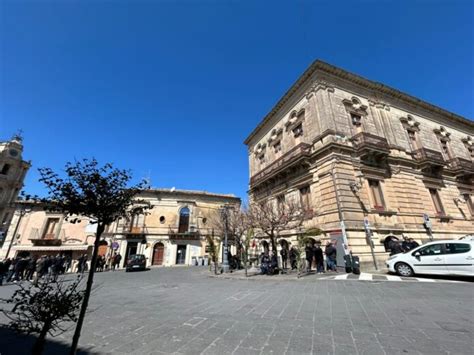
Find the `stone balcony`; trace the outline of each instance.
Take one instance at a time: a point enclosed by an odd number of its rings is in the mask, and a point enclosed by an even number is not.
[[[432,150],[426,148],[422,148],[412,152],[412,157],[418,163],[419,168],[423,170],[429,168],[436,168],[445,167],[446,163],[443,156],[440,152]]]
[[[448,168],[458,177],[465,177],[463,178],[472,177],[474,174],[474,162],[468,159],[462,158],[453,158],[448,161]]]
[[[311,145],[306,143],[300,143],[285,154],[257,173],[252,176],[250,180],[250,184],[253,185],[257,184],[285,170],[310,156],[311,152]]]
[[[145,226],[134,226],[124,225],[122,228],[122,229],[121,233],[128,236],[134,236],[143,235],[147,233],[147,227]]]
[[[386,155],[390,155],[390,150],[389,145],[386,139],[382,137],[370,133],[362,132],[353,136],[351,139],[353,146],[357,152],[360,156],[371,155],[379,156]]]
[[[28,239],[31,241],[34,246],[61,246],[62,242],[62,240],[55,237],[55,234],[45,234],[43,238],[41,238],[33,237]]]

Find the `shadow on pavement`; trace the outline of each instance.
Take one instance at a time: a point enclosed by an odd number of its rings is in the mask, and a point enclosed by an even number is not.
[[[33,335],[25,335],[19,334],[9,329],[2,325],[0,328],[0,355],[7,355],[30,354],[37,337]],[[47,336],[45,348],[43,353],[50,355],[59,355],[68,354],[70,344],[61,343]],[[80,348],[77,353],[83,355],[89,354],[92,355],[97,353],[88,351]]]

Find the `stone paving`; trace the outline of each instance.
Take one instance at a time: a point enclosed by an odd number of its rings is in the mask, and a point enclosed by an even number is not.
[[[155,268],[146,272],[126,273],[122,271],[97,274],[96,285],[80,342],[83,353],[100,354],[358,354],[472,354],[473,345],[473,308],[474,284],[466,282],[452,283],[430,282],[381,282],[320,279],[316,278],[247,280],[210,277],[206,268]],[[0,352],[2,354],[27,354],[33,340],[2,333],[0,337]],[[48,344],[47,354],[65,354],[71,337],[70,331]],[[0,287],[0,297],[5,297],[15,286]]]

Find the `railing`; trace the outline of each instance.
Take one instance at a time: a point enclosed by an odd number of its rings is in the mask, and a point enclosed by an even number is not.
[[[424,148],[422,148],[412,152],[413,159],[421,163],[427,163],[431,162],[435,165],[445,165],[445,163],[443,155],[439,152]]]
[[[176,231],[172,230],[170,230],[169,235],[169,239],[172,240],[198,240],[200,239],[200,235],[199,231],[191,231],[183,233],[176,233]]]
[[[147,228],[144,226],[133,226],[126,225],[122,226],[122,233],[125,234],[135,234],[133,235],[140,234],[146,234],[147,232]]]
[[[374,150],[382,151],[387,153],[391,152],[387,140],[383,137],[372,134],[365,132],[361,132],[352,137],[351,140],[354,146],[358,150],[363,150],[365,149],[370,150]]]
[[[250,183],[253,184],[261,180],[266,176],[282,168],[291,164],[297,160],[302,157],[309,157],[311,150],[311,145],[304,143],[300,143],[285,154],[279,158],[259,172],[251,177]]]

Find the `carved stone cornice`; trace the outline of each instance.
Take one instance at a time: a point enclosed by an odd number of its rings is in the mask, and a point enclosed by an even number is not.
[[[270,146],[274,145],[280,141],[282,136],[283,128],[279,127],[281,128],[276,128],[272,130],[271,134],[267,141],[268,145]]]
[[[333,93],[335,90],[334,86],[332,85],[328,82],[324,80],[315,80],[305,95],[306,99],[310,99],[313,95],[315,93],[320,90],[325,90],[331,93]]]
[[[344,99],[342,101],[343,105],[344,103],[345,108],[348,113],[353,113],[362,116],[367,116],[367,106],[362,104],[360,100],[356,97],[354,96],[350,99],[352,100]]]
[[[376,99],[369,99],[368,101],[370,106],[383,110],[390,111],[390,106],[387,104],[383,102]]]

